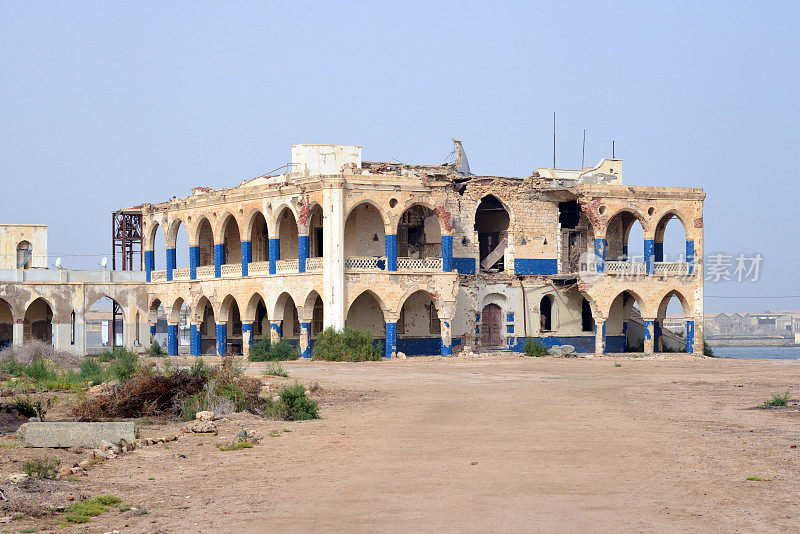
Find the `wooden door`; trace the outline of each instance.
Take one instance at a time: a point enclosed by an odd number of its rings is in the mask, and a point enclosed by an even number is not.
[[[502,310],[497,304],[489,304],[483,308],[481,316],[482,323],[481,328],[481,342],[482,346],[495,346],[500,345],[502,341],[501,332],[501,326]]]

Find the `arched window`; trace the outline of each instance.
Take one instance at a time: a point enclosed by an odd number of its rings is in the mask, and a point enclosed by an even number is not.
[[[590,332],[594,331],[595,326],[592,314],[591,306],[589,302],[586,298],[582,298],[582,303],[581,317],[582,331],[585,332]]]
[[[499,272],[504,271],[505,265],[504,257],[508,241],[508,230],[510,222],[510,217],[500,200],[492,195],[486,195],[479,204],[476,211],[474,229],[478,234],[480,271]]]
[[[33,249],[32,245],[27,241],[21,241],[17,246],[16,252],[17,254],[17,269],[27,269],[31,268]]]
[[[549,332],[553,330],[553,310],[554,304],[552,295],[545,295],[540,302],[540,331],[545,332]]]

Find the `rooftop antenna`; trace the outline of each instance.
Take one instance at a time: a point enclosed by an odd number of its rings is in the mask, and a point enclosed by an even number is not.
[[[585,151],[586,131],[584,128],[583,133],[583,138],[582,153],[582,157],[581,170],[584,169]]]
[[[555,170],[556,166],[556,111],[554,111],[553,116],[553,167]]]
[[[612,140],[612,159],[616,159],[615,156],[615,142],[616,141]]]

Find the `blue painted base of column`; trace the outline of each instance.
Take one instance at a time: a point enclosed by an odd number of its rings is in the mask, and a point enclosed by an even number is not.
[[[605,262],[606,238],[595,238],[595,252],[596,272],[601,273],[605,273]]]
[[[397,349],[397,322],[386,322],[385,325],[386,340],[385,341],[385,349],[384,358],[390,358],[393,353],[396,353]]]
[[[201,351],[201,347],[200,330],[198,325],[191,324],[190,329],[190,349],[191,355],[196,357],[200,355]]]
[[[221,278],[221,267],[223,263],[224,259],[224,244],[215,244],[214,247],[215,276],[217,278]]]
[[[622,330],[622,334],[625,341],[624,342],[624,351],[627,351],[628,346],[627,339],[628,322],[627,321],[623,321],[622,326],[623,326]]]
[[[173,271],[176,266],[176,248],[166,248],[166,277],[167,281],[173,281]]]
[[[448,357],[452,355],[452,341],[450,342],[446,342],[443,338],[441,341],[441,356],[444,357]]]
[[[276,274],[276,263],[280,257],[280,243],[279,239],[269,238],[269,274]]]
[[[227,329],[225,324],[216,324],[216,335],[217,351],[220,356],[225,356],[227,351],[227,341],[226,337],[227,333]]]
[[[396,234],[387,234],[385,244],[385,251],[387,259],[387,271],[397,271],[397,238]]]
[[[442,235],[441,252],[443,262],[443,272],[450,272],[452,269],[453,239],[453,235]]]
[[[693,320],[687,320],[686,323],[686,349],[687,353],[694,353],[694,345],[695,323]]]
[[[248,276],[248,272],[249,264],[252,259],[252,249],[250,241],[241,241],[242,261],[242,276]]]
[[[653,324],[654,332],[654,352],[661,352],[659,348],[659,342],[662,336],[660,321],[655,320]]]
[[[299,268],[299,273],[303,273],[306,272],[306,260],[309,255],[309,235],[299,235],[298,238],[298,246]]]
[[[199,246],[189,246],[189,275],[191,280],[195,280],[197,277],[197,269],[200,263],[199,258]]]
[[[301,350],[301,358],[310,358],[312,350],[310,335],[311,327],[311,322],[306,323],[300,322],[300,328],[301,336],[305,336],[305,342],[306,346],[305,350]]]
[[[280,322],[270,322],[270,327],[272,331],[277,333],[278,337],[282,337],[282,323]]]
[[[168,344],[168,356],[178,356],[178,324],[168,324]]]
[[[694,265],[695,249],[693,240],[686,240],[686,260],[689,265],[689,274],[694,274]]]
[[[146,275],[146,281],[149,282],[151,281],[151,274],[154,269],[155,271],[155,264],[154,251],[144,251],[144,259]]]
[[[156,335],[156,325],[150,325],[150,333],[151,337]]]
[[[654,274],[654,240],[644,239],[644,260],[646,267],[646,274]]]

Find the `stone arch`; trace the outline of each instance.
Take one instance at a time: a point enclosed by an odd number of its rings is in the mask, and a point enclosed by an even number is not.
[[[504,322],[503,317],[507,309],[507,297],[500,293],[489,293],[483,297],[481,305],[481,319],[480,324],[481,346],[494,347],[501,345],[505,336],[503,329]]]
[[[13,327],[15,320],[13,307],[4,299],[0,298],[0,350],[13,344]]]
[[[438,354],[441,349],[441,338],[442,330],[439,315],[440,304],[437,300],[436,296],[425,289],[420,288],[413,291],[404,296],[398,306],[397,337],[397,350],[409,355]]]
[[[320,293],[316,289],[312,289],[307,296],[304,302],[301,320],[311,324],[310,333],[313,338],[323,330],[324,304]]]
[[[675,209],[670,209],[663,213],[657,220],[654,230],[654,262],[665,262],[664,246],[665,247],[664,241],[667,230],[672,219],[676,219],[683,231],[682,247],[680,245],[678,254],[670,254],[672,257],[671,261],[677,261],[677,257],[685,257],[686,252],[685,243],[689,239],[689,229],[687,225],[679,211]]]
[[[646,301],[635,291],[630,289],[626,289],[617,293],[614,297],[610,302],[607,308],[606,313],[607,318],[616,300],[621,296],[627,293],[633,298],[635,302],[638,306],[643,318],[649,316],[648,314],[649,310],[646,305]],[[633,305],[633,303],[629,303],[629,307]]]
[[[605,226],[606,246],[606,254],[605,259],[610,261],[627,260],[632,256],[636,256],[640,254],[643,259],[644,249],[637,251],[630,249],[629,244],[630,235],[634,225],[638,222],[642,230],[642,239],[647,240],[649,230],[647,221],[641,213],[631,208],[622,208],[614,213],[608,220]]]
[[[360,256],[373,257],[379,257],[384,256],[386,249],[386,231],[387,227],[386,218],[377,203],[371,200],[364,199],[353,205],[347,213],[345,220],[345,241],[344,245],[346,257],[356,257]]]
[[[660,298],[657,310],[657,317],[661,317],[665,316],[669,302],[673,296],[677,297],[682,307],[684,315],[687,319],[693,318],[694,314],[692,305],[679,289],[673,288],[668,291]]]
[[[558,314],[557,301],[552,293],[546,293],[541,298],[539,302],[539,314],[540,332],[554,332],[558,330]]]
[[[274,225],[275,231],[273,239],[277,237],[279,244],[278,255],[280,260],[287,259],[295,259],[299,258],[299,231],[298,218],[294,209],[287,204],[283,204],[275,210]]]
[[[368,289],[363,291],[348,303],[346,314],[345,326],[361,330],[365,330],[375,337],[380,339],[385,337],[385,329],[386,307],[384,301],[373,291]]]
[[[242,318],[243,324],[247,324],[251,325],[251,340],[253,341],[269,337],[270,325],[270,317],[265,298],[260,293],[256,292],[249,299]]]
[[[209,218],[204,215],[200,215],[196,222],[194,228],[189,237],[190,241],[190,246],[198,246],[198,256],[199,266],[213,266],[215,262],[214,257],[214,233],[213,226]]]
[[[430,202],[416,200],[408,203],[404,208],[400,216],[393,224],[397,244],[396,253],[398,258],[406,257],[420,259],[430,257],[441,257],[442,236],[447,234],[435,208]]]
[[[178,296],[170,307],[170,310],[167,314],[169,324],[177,324],[180,322],[180,318],[181,310],[185,304],[189,309],[189,305],[185,298]],[[190,310],[190,316],[191,314],[191,308]]]
[[[297,307],[295,298],[288,292],[285,291],[280,294],[276,300],[274,311],[271,321],[281,323],[281,338],[297,338],[300,334],[299,313]]]
[[[21,240],[16,247],[16,268],[21,269],[28,269],[32,267],[33,255],[34,250],[32,244],[27,240]]]
[[[145,230],[145,250],[153,252],[157,233],[159,229],[163,230],[159,222],[158,223],[155,219],[151,219]],[[164,234],[165,241],[166,243],[167,238],[166,234]]]
[[[322,205],[316,200],[301,205],[302,207],[298,217],[297,218],[298,231],[302,234],[308,234],[314,213],[318,211],[321,216],[322,212]]]
[[[49,300],[43,297],[38,297],[31,300],[25,307],[25,315],[23,321],[23,341],[29,341],[36,340],[51,344],[53,343],[53,336],[54,312],[55,308]]]
[[[495,269],[500,272],[507,269],[508,244],[511,240],[512,215],[507,206],[500,198],[493,194],[485,194],[477,204],[474,215],[473,234],[477,236],[478,260],[479,270],[486,270]],[[505,248],[501,248],[504,239],[506,243]],[[496,251],[503,251],[499,258]]]

